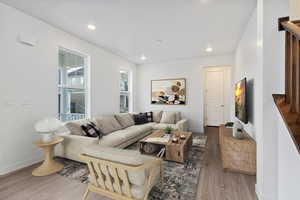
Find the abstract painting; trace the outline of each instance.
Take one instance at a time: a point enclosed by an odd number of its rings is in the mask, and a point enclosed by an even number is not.
[[[173,79],[153,80],[151,82],[151,102],[152,104],[165,105],[185,105],[186,103],[186,80],[183,78],[179,79]]]

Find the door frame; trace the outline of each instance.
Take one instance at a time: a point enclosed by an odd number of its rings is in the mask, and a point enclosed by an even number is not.
[[[203,67],[202,71],[203,78],[202,76],[203,84],[203,127],[207,126],[207,120],[206,116],[207,112],[206,107],[206,80],[206,72],[209,71],[223,71],[223,82],[227,81],[226,78],[230,81],[229,82],[228,84],[223,84],[223,102],[224,106],[223,111],[223,123],[231,120],[232,112],[234,108],[233,103],[234,98],[233,97],[233,93],[232,70],[232,66],[228,65],[223,65],[225,66],[209,66]],[[225,74],[225,73],[227,73],[227,78]]]

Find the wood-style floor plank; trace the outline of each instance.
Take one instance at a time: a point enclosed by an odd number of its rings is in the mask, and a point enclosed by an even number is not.
[[[208,137],[207,149],[206,154],[206,161],[201,173],[197,192],[198,200],[256,200],[255,188],[256,178],[255,176],[251,176],[235,173],[229,172],[225,172],[222,167],[222,161],[221,163],[218,135],[218,128],[214,127],[206,127],[205,132]]]
[[[250,176],[227,172],[223,172],[222,168],[218,144],[218,128],[209,127],[205,129],[205,132],[208,136],[208,140],[206,156],[204,167],[202,169],[199,182],[197,194],[197,200],[256,200],[254,186],[255,188],[255,176]],[[32,170],[38,165],[34,165],[4,177],[0,178],[0,199],[7,200],[81,200],[86,189],[86,185],[74,180],[63,177],[59,175],[54,175],[43,177],[33,177],[31,174]],[[88,200],[107,200],[109,199],[92,193],[89,196]]]

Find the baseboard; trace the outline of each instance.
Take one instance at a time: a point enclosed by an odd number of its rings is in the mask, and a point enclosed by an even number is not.
[[[2,176],[13,172],[21,169],[32,165],[36,163],[40,162],[44,159],[42,155],[38,155],[30,159],[17,162],[8,166],[4,166],[0,168],[0,176]]]
[[[259,191],[258,186],[259,185],[255,184],[255,190],[257,197],[258,200],[263,200],[260,190]]]
[[[258,187],[256,183],[255,188],[255,190],[257,197],[258,200],[275,200],[273,196],[275,195],[266,194],[263,194],[259,188]]]

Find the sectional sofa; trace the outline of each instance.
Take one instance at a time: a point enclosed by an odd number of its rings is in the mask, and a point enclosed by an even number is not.
[[[120,148],[125,148],[152,133],[153,130],[163,129],[167,127],[171,127],[176,130],[187,131],[188,127],[187,120],[181,118],[181,112],[165,111],[153,111],[153,122],[151,122],[139,125],[135,125],[133,114],[128,113],[122,114],[99,116],[89,119],[75,121],[69,122],[65,124],[69,131],[64,133],[57,134],[64,138],[64,141],[55,148],[55,156],[62,157],[81,162],[80,157],[82,153],[84,147],[96,144],[102,146]],[[99,130],[103,133],[104,136],[101,139],[83,136],[81,126],[91,121],[94,122]]]

